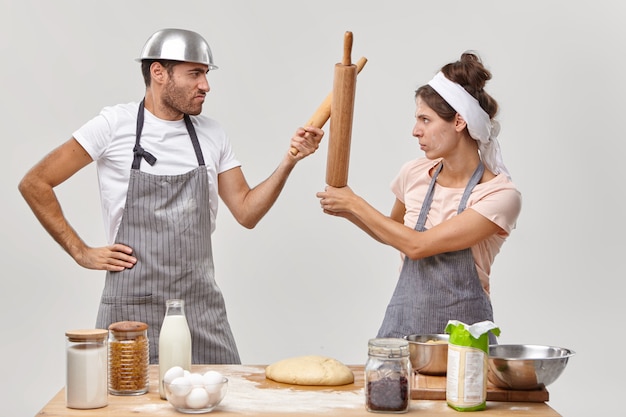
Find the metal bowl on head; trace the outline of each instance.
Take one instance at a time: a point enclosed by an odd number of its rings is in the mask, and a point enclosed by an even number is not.
[[[449,334],[412,334],[404,337],[409,343],[410,359],[413,370],[421,374],[430,375],[446,375],[447,369],[448,346]]]
[[[567,364],[569,359],[576,353],[569,349],[559,347],[539,345],[509,344],[502,345],[490,345],[489,350],[488,365],[489,369],[488,376],[489,381],[499,388],[518,390],[529,390],[542,389],[555,381],[561,375]]]
[[[171,28],[167,28],[155,32],[146,42],[137,61],[149,59],[160,60],[169,60],[198,63],[203,64],[208,66],[210,71],[219,68],[214,64],[212,53],[209,45],[205,39],[199,34],[190,30]]]

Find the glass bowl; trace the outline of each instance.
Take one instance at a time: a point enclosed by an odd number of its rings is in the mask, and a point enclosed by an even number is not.
[[[212,411],[222,401],[226,394],[228,385],[228,379],[220,375],[217,379],[214,374],[211,378],[201,374],[186,374],[185,376],[176,378],[169,382],[164,382],[166,397],[169,403],[178,411],[184,413],[193,414],[206,413]]]

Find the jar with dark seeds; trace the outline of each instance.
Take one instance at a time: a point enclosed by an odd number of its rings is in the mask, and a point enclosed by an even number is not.
[[[367,411],[382,413],[403,413],[409,411],[410,401],[410,391],[412,371],[409,355],[408,343],[405,339],[391,338],[378,338],[368,340],[368,359],[365,366],[365,387],[366,407]]]
[[[368,408],[373,411],[390,412],[403,412],[408,408],[409,394],[409,386],[407,377],[402,376],[398,378],[385,377],[379,380],[368,382],[366,395]]]

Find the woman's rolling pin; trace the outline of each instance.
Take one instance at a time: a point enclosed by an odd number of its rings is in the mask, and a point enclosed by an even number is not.
[[[357,69],[355,65],[351,63],[352,33],[346,32],[344,38],[344,52],[342,62],[335,65],[333,89],[331,107],[332,116],[330,122],[330,135],[328,143],[328,151],[326,175],[326,183],[334,187],[343,187],[347,185],[353,115],[356,87]]]
[[[327,96],[322,103],[321,103],[312,116],[307,122],[304,126],[313,126],[318,128],[322,128],[326,123],[330,117],[331,113],[332,92],[327,95]],[[366,57],[361,57],[356,64],[357,72],[358,73],[362,70],[367,61]],[[295,156],[299,151],[293,147],[290,149],[290,153]]]

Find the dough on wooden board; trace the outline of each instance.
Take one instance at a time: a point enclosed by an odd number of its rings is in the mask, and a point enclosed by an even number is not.
[[[354,382],[354,375],[348,367],[336,359],[317,355],[309,355],[290,358],[279,361],[266,367],[265,372],[267,378],[279,382],[298,385],[327,385],[329,386],[349,384]]]

